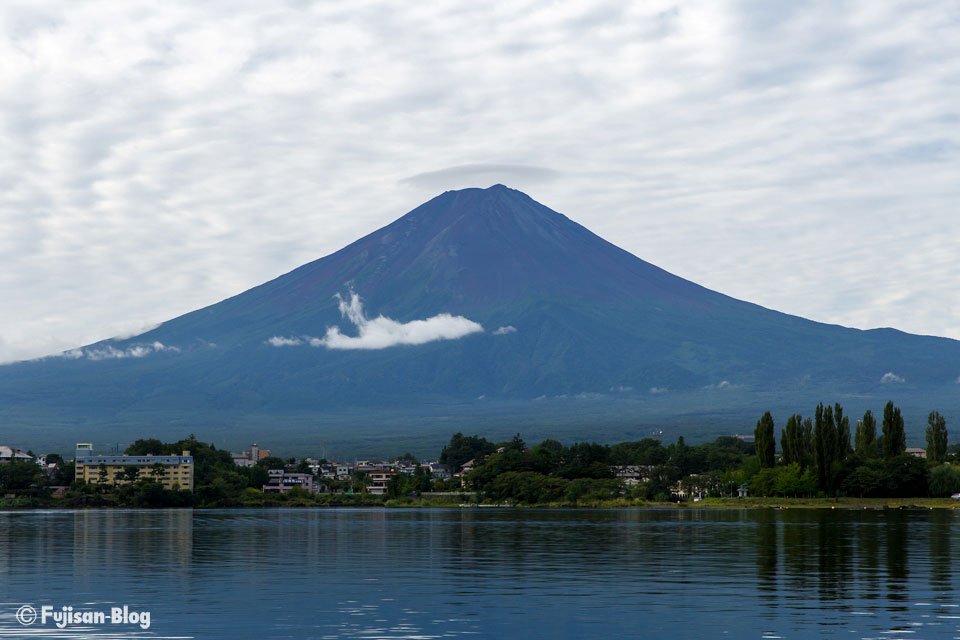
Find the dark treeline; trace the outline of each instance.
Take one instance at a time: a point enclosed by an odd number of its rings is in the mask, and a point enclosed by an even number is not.
[[[464,484],[484,499],[497,502],[526,503],[593,503],[625,499],[664,501],[676,499],[678,492],[688,493],[706,486],[704,491],[720,495],[724,490],[733,491],[735,485],[731,474],[754,456],[754,445],[734,437],[720,437],[714,442],[689,447],[681,436],[676,443],[665,446],[657,439],[650,438],[617,444],[579,443],[567,446],[555,440],[546,440],[529,449],[518,434],[508,443],[495,444],[477,436],[465,437],[457,433],[440,456],[457,470],[468,461],[473,461],[472,468],[464,474]]]
[[[741,477],[755,495],[769,496],[944,497],[960,492],[960,467],[948,452],[948,435],[945,419],[936,410],[928,415],[926,459],[907,453],[904,420],[898,407],[889,401],[884,408],[878,435],[876,416],[869,410],[857,421],[852,438],[850,420],[840,404],[816,406],[812,418],[797,414],[789,416],[780,434],[781,455],[777,459],[774,421],[770,412],[765,413],[757,423],[755,433],[757,456],[742,469]]]
[[[739,495],[743,489],[751,496],[895,498],[945,497],[960,492],[960,465],[948,447],[948,434],[944,417],[935,411],[928,415],[926,459],[907,453],[904,421],[899,408],[890,401],[883,409],[880,426],[870,410],[852,425],[841,404],[818,405],[809,418],[798,414],[789,416],[779,434],[780,451],[778,455],[775,420],[768,411],[757,421],[753,445],[732,437],[722,437],[711,443],[688,447],[682,438],[666,447],[654,438],[611,445],[584,442],[567,446],[550,439],[528,449],[518,437],[503,447],[477,437],[454,436],[441,458],[457,467],[472,458],[472,468],[465,476],[466,485],[488,500],[531,503],[565,503],[583,500],[601,501],[622,498],[659,501]]]

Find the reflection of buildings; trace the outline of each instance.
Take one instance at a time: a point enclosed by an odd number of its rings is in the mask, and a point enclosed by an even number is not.
[[[194,567],[194,513],[192,509],[119,510],[114,509],[96,510],[83,509],[72,513],[63,513],[65,519],[55,525],[59,549],[51,552],[50,558],[64,553],[65,542],[73,565],[73,584],[75,589],[90,588],[107,583],[114,584],[125,579],[141,581],[145,558],[151,563],[150,586],[159,593],[174,594],[189,588],[194,572],[188,569]],[[72,529],[72,549],[68,546]]]
[[[194,489],[194,471],[193,458],[188,451],[183,451],[182,455],[162,456],[145,455],[141,456],[117,455],[111,456],[93,455],[93,445],[88,443],[77,443],[75,459],[76,470],[75,479],[90,483],[115,484],[128,484],[140,479],[154,479],[161,483],[165,489],[172,489],[175,485],[182,489],[190,490]]]

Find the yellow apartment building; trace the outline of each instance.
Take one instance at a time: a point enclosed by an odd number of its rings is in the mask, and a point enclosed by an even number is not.
[[[89,483],[128,484],[140,479],[154,479],[160,482],[165,489],[172,489],[176,484],[181,489],[194,490],[194,461],[189,451],[183,451],[182,455],[162,456],[94,455],[92,444],[79,442],[76,446],[75,465],[76,470],[75,478]]]

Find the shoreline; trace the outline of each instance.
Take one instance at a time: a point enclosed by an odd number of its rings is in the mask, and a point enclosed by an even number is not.
[[[494,508],[504,509],[625,510],[765,510],[810,509],[833,510],[911,510],[958,509],[960,501],[948,498],[841,498],[708,498],[695,502],[680,502],[608,501],[571,503],[499,504],[406,499],[354,504],[310,504],[302,503],[238,504],[213,507],[150,507],[86,506],[49,504],[32,506],[12,505],[0,505],[0,512],[59,511],[164,510],[184,510],[207,511],[223,509],[359,509],[461,509]]]

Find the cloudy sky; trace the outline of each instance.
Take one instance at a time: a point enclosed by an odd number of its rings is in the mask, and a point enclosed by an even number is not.
[[[770,2],[438,2],[434,3],[322,2],[47,2],[6,0],[0,17],[0,361],[39,356],[140,329],[227,297],[328,253],[381,226],[445,189],[503,183],[525,192],[648,261],[723,293],[817,320],[864,328],[884,326],[960,339],[960,5],[956,1]]]

